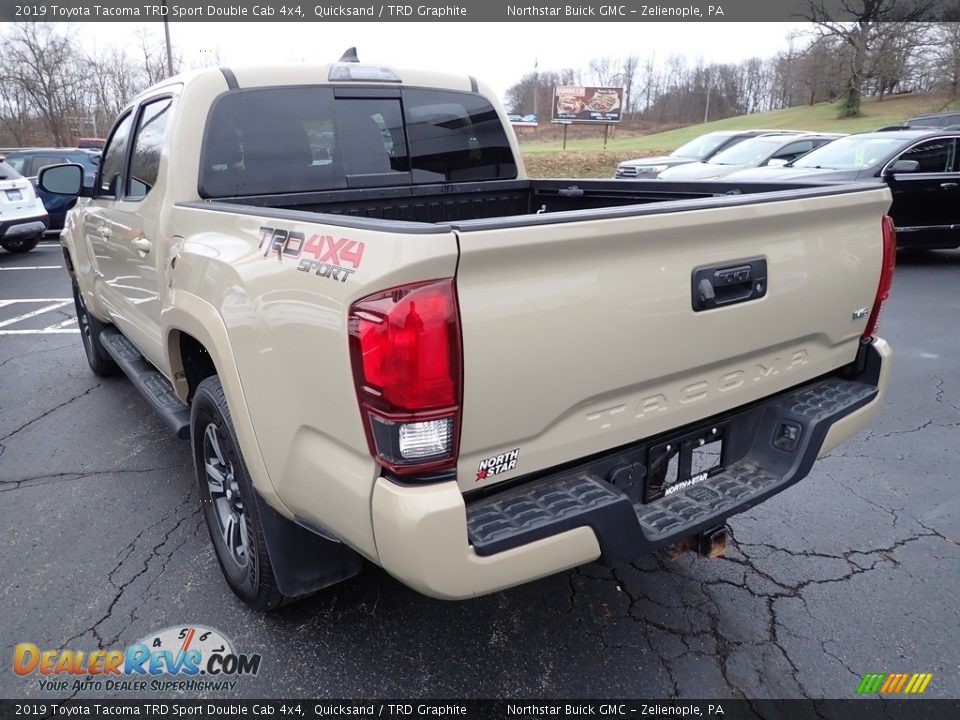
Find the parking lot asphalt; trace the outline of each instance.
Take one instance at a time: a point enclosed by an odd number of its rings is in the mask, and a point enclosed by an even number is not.
[[[0,607],[0,698],[64,697],[12,672],[13,647],[29,641],[44,649],[120,649],[160,628],[200,623],[231,636],[238,651],[263,655],[260,674],[240,680],[232,697],[699,697],[851,697],[866,672],[931,672],[926,696],[960,698],[960,472],[960,251],[902,255],[880,330],[895,348],[894,366],[886,405],[872,426],[816,464],[809,478],[731,521],[733,544],[721,560],[645,558],[612,567],[592,564],[505,592],[459,604],[426,599],[372,566],[350,581],[267,616],[249,610],[231,594],[220,574],[202,518],[186,443],[175,439],[124,378],[100,379],[89,372],[76,330],[67,275],[57,243],[46,243],[25,256],[0,253]]]

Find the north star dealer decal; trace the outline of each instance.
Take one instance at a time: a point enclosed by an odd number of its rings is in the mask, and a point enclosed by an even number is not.
[[[519,453],[519,448],[494,456],[480,462],[478,466],[476,481],[478,482],[499,474],[515,469],[517,465]]]
[[[278,228],[260,227],[260,242],[257,248],[264,248],[264,257],[275,253],[280,262],[285,258],[292,260],[299,258],[297,270],[314,274],[321,277],[344,282],[360,267],[364,250],[364,243],[346,238],[335,239],[330,235],[313,234],[308,237],[302,232],[282,230]]]

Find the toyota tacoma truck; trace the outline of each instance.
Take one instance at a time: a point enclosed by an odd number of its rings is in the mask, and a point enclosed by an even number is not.
[[[108,138],[93,190],[84,189],[82,167],[68,164],[44,168],[38,182],[49,192],[83,196],[67,216],[62,242],[87,359],[99,376],[123,371],[176,434],[192,444],[198,492],[215,552],[232,591],[255,608],[267,610],[356,574],[365,558],[423,594],[458,600],[494,592],[602,558],[615,563],[661,548],[690,546],[709,556],[723,546],[726,521],[806,477],[815,459],[864,427],[882,403],[891,351],[875,330],[891,281],[895,252],[888,188],[871,185],[529,179],[506,115],[489,87],[470,77],[365,65],[350,57],[325,66],[213,68],[171,78],[143,93],[121,113]]]

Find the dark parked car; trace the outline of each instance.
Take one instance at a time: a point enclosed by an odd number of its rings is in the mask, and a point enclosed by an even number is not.
[[[51,194],[37,187],[36,179],[40,169],[49,165],[68,163],[80,164],[84,169],[84,184],[88,187],[93,187],[101,151],[76,148],[25,148],[4,151],[6,162],[22,175],[31,181],[49,216],[50,222],[49,229],[55,231],[62,229],[66,213],[75,202],[75,198],[67,196]]]
[[[735,145],[739,142],[764,135],[795,135],[803,132],[800,130],[718,130],[694,139],[678,148],[668,155],[660,155],[653,157],[638,158],[634,160],[625,160],[617,166],[617,171],[614,177],[630,179],[641,178],[645,180],[655,177],[669,168],[708,160],[719,152]]]
[[[945,112],[933,113],[911,118],[905,122],[906,126],[912,128],[946,128],[949,126],[960,124],[960,111],[949,111]]]
[[[857,134],[838,139],[781,168],[757,168],[728,175],[727,181],[809,181],[813,183],[834,182],[886,182],[894,195],[890,213],[896,225],[898,247],[933,248],[960,248],[960,131],[908,129]]]

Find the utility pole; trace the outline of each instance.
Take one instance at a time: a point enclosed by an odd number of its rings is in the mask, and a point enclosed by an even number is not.
[[[167,16],[167,0],[163,0],[164,14],[163,19],[165,38],[168,77],[173,76],[172,54],[170,37],[169,24]]]
[[[534,88],[533,109],[533,113],[536,117],[539,122],[538,103],[539,86],[538,65],[538,59],[535,58],[534,69]]]
[[[703,123],[708,123],[708,117],[710,102],[710,97],[712,85],[708,79],[707,88],[706,99],[706,103],[704,117]]]

